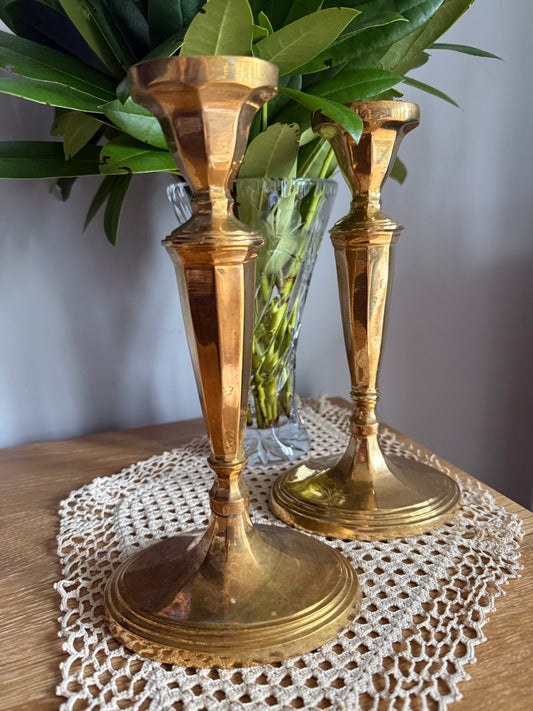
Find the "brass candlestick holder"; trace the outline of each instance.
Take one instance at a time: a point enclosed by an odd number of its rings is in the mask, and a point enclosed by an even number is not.
[[[378,440],[379,421],[375,409],[379,398],[378,377],[387,319],[393,270],[395,246],[402,227],[381,212],[381,189],[389,173],[404,135],[419,124],[419,108],[414,103],[393,101],[367,101],[349,105],[362,117],[364,128],[358,145],[342,127],[320,114],[314,116],[314,130],[330,141],[344,176],[352,190],[353,197],[349,214],[334,226],[331,235],[335,251],[344,336],[352,384],[351,396],[356,408],[351,419],[351,437],[346,452],[339,461],[333,459],[309,461],[278,478],[273,487],[270,503],[275,514],[285,522],[307,531],[345,539],[374,540],[410,536],[438,527],[452,517],[459,501],[459,490],[454,481],[440,471],[400,456],[384,456]]]
[[[248,666],[276,661],[314,649],[340,632],[356,614],[361,593],[353,569],[336,550],[300,533],[277,526],[253,526],[248,513],[248,492],[241,475],[247,460],[243,448],[251,364],[256,255],[263,240],[233,216],[233,203],[229,191],[244,155],[250,123],[258,108],[276,92],[278,68],[262,60],[249,57],[194,56],[151,60],[130,68],[129,79],[133,99],[154,113],[161,124],[175,160],[193,191],[193,217],[163,241],[175,265],[189,344],[211,448],[208,463],[217,476],[210,494],[211,519],[206,532],[185,533],[157,543],[129,559],[115,571],[106,588],[105,605],[111,631],[122,643],[140,654],[160,661],[193,666]]]

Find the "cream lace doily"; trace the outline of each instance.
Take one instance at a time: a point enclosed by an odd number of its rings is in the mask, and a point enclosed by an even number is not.
[[[483,640],[482,628],[505,581],[517,575],[521,521],[497,505],[485,488],[462,482],[462,509],[452,522],[432,533],[389,542],[328,541],[345,554],[357,570],[364,594],[360,616],[338,638],[310,653],[275,664],[238,670],[182,668],[149,661],[125,649],[108,634],[103,617],[103,588],[113,569],[134,551],[179,531],[201,528],[208,524],[208,494],[213,474],[206,464],[207,440],[200,437],[186,446],[133,465],[116,475],[96,479],[73,493],[61,504],[58,548],[64,579],[56,585],[61,597],[61,632],[66,660],[61,664],[62,680],[56,693],[64,698],[63,711],[134,709],[138,711],[206,711],[279,709],[402,709],[441,710],[460,697],[458,682],[468,678],[465,666],[474,660],[474,646]],[[306,403],[301,409],[312,441],[311,457],[343,451],[347,441],[347,412],[323,399]],[[269,511],[267,499],[273,479],[284,467],[247,470],[253,520],[280,524]],[[442,467],[437,458],[409,446],[385,429],[382,438],[384,450]]]

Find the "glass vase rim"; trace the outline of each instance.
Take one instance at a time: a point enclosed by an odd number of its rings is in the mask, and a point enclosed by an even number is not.
[[[331,178],[307,177],[282,178],[274,177],[247,177],[241,178],[237,177],[233,182],[242,184],[247,183],[265,183],[277,185],[297,184],[328,185],[332,184],[337,185],[337,181]]]
[[[251,177],[247,178],[236,178],[233,184],[249,184],[260,183],[281,186],[299,184],[305,185],[310,184],[314,186],[318,185],[331,186],[338,186],[338,182],[332,178],[305,177],[285,178],[261,177]],[[181,188],[190,190],[190,186],[186,180],[173,180],[166,188]]]

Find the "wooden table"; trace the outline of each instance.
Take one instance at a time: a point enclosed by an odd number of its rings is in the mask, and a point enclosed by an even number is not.
[[[59,708],[60,699],[55,696],[55,686],[60,681],[59,666],[62,654],[58,631],[59,597],[52,586],[62,575],[56,553],[56,536],[58,528],[58,505],[70,492],[100,475],[112,474],[133,463],[182,444],[204,430],[201,419],[89,436],[61,441],[26,445],[0,451],[0,492],[1,522],[0,547],[0,601],[1,619],[0,642],[0,711],[42,711]],[[533,707],[533,514],[494,491],[497,502],[523,518],[526,534],[522,548],[523,577],[510,581],[505,595],[497,598],[495,611],[484,628],[487,641],[476,648],[477,662],[466,667],[472,678],[460,686],[465,697],[451,706],[454,711],[527,711]]]

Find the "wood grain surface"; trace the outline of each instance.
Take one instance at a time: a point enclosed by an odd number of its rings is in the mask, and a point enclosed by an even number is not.
[[[112,474],[133,463],[182,444],[203,431],[202,419],[16,447],[0,451],[0,602],[1,618],[0,641],[0,711],[46,711],[59,708],[62,699],[55,696],[55,687],[60,680],[59,663],[64,658],[58,636],[59,597],[52,587],[62,575],[56,553],[59,503],[73,490],[99,476]],[[522,547],[523,576],[510,582],[505,595],[496,599],[496,607],[484,629],[487,640],[476,648],[477,662],[466,667],[471,679],[460,684],[463,698],[450,706],[451,711],[528,711],[533,708],[533,514],[494,491],[497,502],[523,518],[526,534]]]

